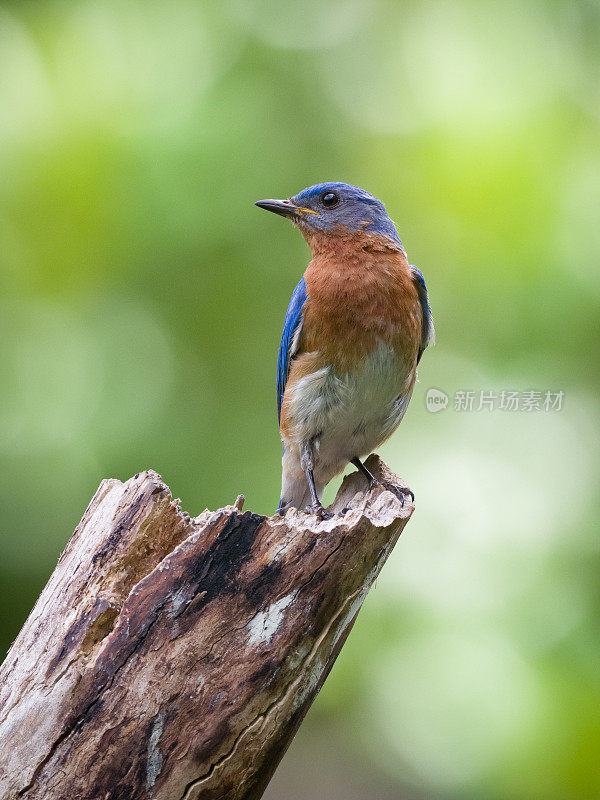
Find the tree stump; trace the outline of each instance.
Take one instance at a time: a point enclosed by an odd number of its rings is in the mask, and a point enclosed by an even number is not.
[[[331,509],[337,513],[349,505],[351,510],[325,521],[293,508],[285,517],[266,517],[242,510],[243,496],[231,506],[190,518],[154,471],[140,473],[126,482],[103,480],[0,670],[0,797],[12,800],[197,800],[252,800],[259,798],[339,653],[365,597],[412,512],[412,504],[397,497],[400,482],[375,455],[366,464],[382,484],[369,493],[364,477],[356,472],[346,478]]]

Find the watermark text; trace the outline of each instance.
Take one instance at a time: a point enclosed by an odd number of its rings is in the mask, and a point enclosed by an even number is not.
[[[528,413],[537,412],[549,413],[562,410],[565,393],[561,390],[557,391],[547,390],[525,390],[521,391],[509,390],[494,391],[490,390],[457,390],[452,397],[441,389],[432,387],[426,391],[426,409],[432,413],[436,413],[449,407],[458,412],[512,412],[519,411]]]

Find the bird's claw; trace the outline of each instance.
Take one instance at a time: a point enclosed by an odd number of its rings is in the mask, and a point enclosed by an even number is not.
[[[392,492],[400,501],[402,509],[404,506],[404,500],[406,495],[409,495],[413,504],[415,497],[411,489],[407,487],[389,485],[385,487]]]
[[[320,521],[331,519],[334,515],[330,512],[327,512],[321,504],[313,504],[306,509],[311,513],[315,514]]]
[[[405,495],[410,495],[411,500],[414,504],[414,494],[410,488],[399,486],[393,484],[383,483],[374,478],[369,484],[369,491],[372,492],[376,487],[380,486],[387,490],[392,492],[400,501],[402,507],[404,507],[404,503]]]

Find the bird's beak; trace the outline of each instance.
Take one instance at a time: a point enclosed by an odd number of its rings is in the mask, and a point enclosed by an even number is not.
[[[291,218],[297,217],[306,213],[314,214],[319,213],[309,209],[300,207],[295,205],[291,200],[266,199],[253,203],[258,207],[286,217]]]

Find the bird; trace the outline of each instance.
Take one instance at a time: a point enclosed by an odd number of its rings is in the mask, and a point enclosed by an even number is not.
[[[277,363],[277,411],[283,448],[281,493],[277,513],[284,514],[291,508],[313,512],[322,520],[332,516],[320,503],[325,486],[351,463],[366,477],[371,490],[379,483],[360,460],[390,437],[399,425],[409,404],[417,376],[417,366],[426,347],[434,342],[435,334],[427,287],[421,270],[408,263],[405,249],[383,203],[367,191],[345,182],[320,182],[288,198],[259,200],[254,205],[288,219],[298,228],[311,249],[312,259],[292,294],[285,318]]]

